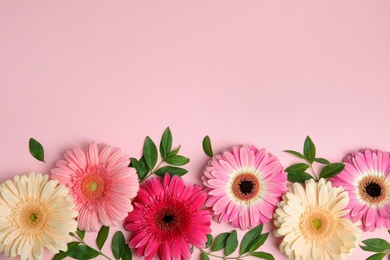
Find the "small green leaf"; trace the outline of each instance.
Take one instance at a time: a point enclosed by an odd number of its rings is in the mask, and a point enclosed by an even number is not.
[[[323,158],[315,158],[314,161],[322,164],[329,164],[331,163],[327,160]]]
[[[225,256],[227,256],[234,252],[237,248],[238,247],[237,232],[236,230],[233,230],[228,237],[226,241],[225,254]]]
[[[304,163],[300,163],[292,165],[284,170],[288,173],[300,173],[305,172],[308,168],[310,166]]]
[[[192,244],[190,248],[190,253],[193,254],[194,248],[194,246]]]
[[[314,177],[305,172],[301,172],[303,173],[290,173],[287,175],[287,179],[291,182],[305,183],[305,181],[310,179]]]
[[[152,168],[156,165],[158,157],[158,153],[157,148],[155,144],[149,136],[147,136],[144,143],[143,152],[144,157],[146,164],[149,169],[154,169]]]
[[[344,169],[345,165],[342,163],[334,163],[326,166],[321,170],[320,174],[320,178],[329,178],[334,176],[340,173]]]
[[[309,136],[307,136],[304,143],[304,155],[309,162],[312,163],[314,160],[316,154],[316,150],[315,146],[313,142]]]
[[[243,238],[241,242],[239,254],[242,255],[247,252],[249,251],[249,246],[253,240],[254,241],[256,238],[256,237],[260,236],[263,228],[263,225],[261,224],[246,233]]]
[[[69,256],[76,259],[83,260],[92,259],[98,256],[99,254],[99,252],[94,249],[84,245],[77,245],[72,251],[68,253],[68,257]]]
[[[378,252],[382,252],[390,249],[390,243],[383,239],[375,238],[372,239],[368,239],[361,242],[365,245],[363,246],[359,246],[365,251]]]
[[[208,136],[209,135],[205,136],[202,143],[204,152],[206,152],[204,153],[210,157],[213,157],[213,153],[211,143],[210,137]]]
[[[271,254],[264,252],[254,252],[250,254],[252,256],[263,259],[270,260],[275,260],[275,259]]]
[[[167,172],[172,178],[174,175],[181,176],[182,176],[188,172],[187,170],[179,167],[168,166],[164,166],[164,167],[158,169],[155,173],[157,175],[161,177],[163,177]]]
[[[143,180],[147,174],[148,174],[150,170],[146,165],[144,158],[145,157],[141,157],[141,158],[139,161],[135,158],[130,158],[131,162],[131,167],[135,168],[137,174],[140,180]]]
[[[205,247],[206,248],[210,247],[213,241],[213,236],[210,234],[208,234],[207,237],[207,241]]]
[[[170,151],[172,147],[172,143],[173,141],[171,132],[169,127],[167,127],[164,132],[161,139],[160,144],[160,153],[162,158],[165,159]]]
[[[116,260],[119,260],[123,255],[124,254],[126,245],[124,236],[122,232],[121,231],[117,231],[114,236],[112,240],[112,253]]]
[[[80,239],[81,238],[83,240],[85,236],[85,231],[83,230],[81,230],[77,228],[77,231],[76,232]]]
[[[171,151],[167,156],[167,157],[171,157],[177,155],[181,147],[179,144],[179,147],[176,149]]]
[[[105,243],[107,239],[109,232],[109,227],[107,226],[102,226],[98,233],[98,235],[96,239],[96,243],[99,249],[100,250],[101,250]]]
[[[31,155],[36,159],[45,163],[44,158],[44,151],[43,147],[38,141],[33,138],[30,138],[29,141],[29,150]]]
[[[251,243],[249,247],[249,252],[253,252],[259,248],[261,246],[262,246],[267,239],[269,233],[264,233],[266,234],[262,234],[259,236],[253,241]]]
[[[132,252],[130,248],[128,247],[130,246],[125,246],[125,251],[122,257],[122,260],[132,260]]]
[[[209,256],[205,253],[203,251],[201,254],[201,260],[210,260]]]
[[[282,152],[286,152],[294,155],[302,159],[306,159],[306,157],[302,154],[296,151],[292,150],[285,150]]]
[[[226,232],[224,233],[222,233],[216,237],[212,246],[211,249],[212,252],[221,250],[222,249],[225,247],[227,238],[229,237],[230,233]]]
[[[378,253],[373,255],[372,255],[365,260],[381,260],[388,254],[386,253]]]
[[[181,166],[186,164],[191,160],[183,156],[179,155],[174,155],[176,156],[170,156],[165,159],[165,161],[169,164],[177,166]]]
[[[67,257],[72,250],[74,250],[75,247],[79,245],[80,242],[71,242],[67,244],[67,251],[65,252],[61,251],[54,256],[53,260],[61,260]]]

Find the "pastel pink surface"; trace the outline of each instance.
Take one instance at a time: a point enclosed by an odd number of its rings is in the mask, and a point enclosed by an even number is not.
[[[317,145],[318,155],[333,161],[341,161],[346,153],[362,148],[373,148],[390,151],[390,124],[388,118],[388,106],[390,78],[390,1],[379,1],[226,1],[73,1],[65,1],[0,1],[0,8],[0,159],[0,182],[31,171],[49,173],[63,152],[77,146],[83,146],[91,141],[102,142],[121,148],[123,152],[135,157],[140,157],[143,141],[147,134],[157,141],[165,127],[171,126],[175,145],[182,145],[182,154],[192,158],[184,182],[201,184],[202,171],[208,160],[201,147],[202,138],[207,134],[211,137],[216,153],[237,144],[251,144],[277,155],[285,168],[297,160],[281,151],[287,149],[300,150],[306,135],[310,135]],[[45,146],[47,164],[37,162],[28,153],[28,140],[32,136]],[[287,259],[279,252],[277,244],[281,241],[271,236],[261,250],[273,253],[276,259]],[[232,225],[212,223],[213,235],[232,230]],[[383,229],[364,234],[363,239],[374,237],[390,238],[387,231]],[[348,259],[363,259],[370,255],[359,248]],[[93,245],[96,234],[87,234],[88,241]],[[111,257],[108,242],[104,249]],[[265,231],[273,230],[274,226],[266,225]],[[46,251],[45,259],[51,259],[51,255]]]

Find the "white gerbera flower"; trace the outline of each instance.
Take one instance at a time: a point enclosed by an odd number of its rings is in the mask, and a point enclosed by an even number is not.
[[[77,211],[74,210],[75,205],[65,186],[57,185],[58,181],[54,180],[48,181],[50,175],[43,175],[39,173],[29,173],[31,174],[20,176],[15,176],[13,181],[8,180],[0,185],[0,252],[4,252],[4,256],[13,257],[20,255],[22,260],[27,259],[42,259],[45,246],[53,253],[57,253],[61,250],[66,251],[68,242],[73,238],[68,234],[75,231],[77,227],[77,223],[74,218],[77,217]]]
[[[277,228],[274,233],[277,237],[284,237],[279,249],[291,259],[344,259],[346,255],[350,254],[358,246],[361,230],[357,227],[359,223],[353,224],[349,219],[343,218],[349,211],[345,209],[349,201],[348,193],[344,191],[342,187],[334,188],[331,183],[322,179],[317,183],[312,179],[306,181],[305,186],[298,183],[294,183],[287,193],[283,196],[283,200],[279,203],[278,208],[275,213],[275,224]]]

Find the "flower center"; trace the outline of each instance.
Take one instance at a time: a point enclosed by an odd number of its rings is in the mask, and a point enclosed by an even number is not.
[[[29,217],[29,218],[32,222],[36,221],[37,217],[35,213],[31,213]]]
[[[305,238],[311,241],[323,241],[330,237],[333,232],[335,228],[336,222],[333,215],[330,210],[319,206],[311,207],[306,208],[305,212],[300,216],[300,222],[299,226],[302,233]]]
[[[162,230],[166,231],[175,229],[179,226],[181,221],[181,217],[179,213],[175,208],[165,208],[156,213],[155,218],[155,222],[158,227]]]
[[[88,175],[82,180],[81,185],[81,189],[83,193],[87,198],[91,200],[95,200],[102,196],[105,190],[106,184],[105,180],[104,179],[101,175],[93,173],[91,173]]]
[[[379,204],[384,201],[387,197],[387,187],[386,183],[382,178],[374,176],[367,176],[360,181],[359,186],[359,193],[362,199],[367,202],[371,204]]]
[[[235,197],[239,200],[245,201],[249,201],[254,198],[256,198],[259,194],[260,188],[260,184],[257,177],[254,174],[250,173],[243,173],[238,175],[237,175],[234,180],[232,186],[232,191]]]

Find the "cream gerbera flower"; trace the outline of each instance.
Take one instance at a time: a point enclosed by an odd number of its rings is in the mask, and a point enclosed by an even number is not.
[[[278,208],[275,213],[275,224],[277,228],[274,233],[278,237],[284,236],[283,240],[280,246],[280,250],[292,259],[344,259],[346,255],[350,254],[358,245],[361,231],[358,227],[359,223],[354,224],[348,219],[343,217],[350,211],[345,209],[349,201],[348,193],[344,191],[342,187],[334,188],[331,183],[321,179],[317,184],[313,179],[307,180],[305,186],[298,183],[294,183],[287,193],[283,196],[283,200],[279,203]]]
[[[31,174],[20,176],[15,176],[13,181],[8,180],[0,185],[0,252],[4,252],[4,256],[13,257],[20,255],[22,260],[27,259],[33,260],[43,258],[44,247],[47,247],[53,254],[57,253],[61,250],[66,251],[68,242],[73,238],[68,234],[75,231],[77,227],[77,223],[74,218],[77,217],[77,211],[74,210],[75,205],[65,186],[57,185],[58,181],[54,180],[48,181],[50,175],[43,175],[39,173],[29,173]]]

